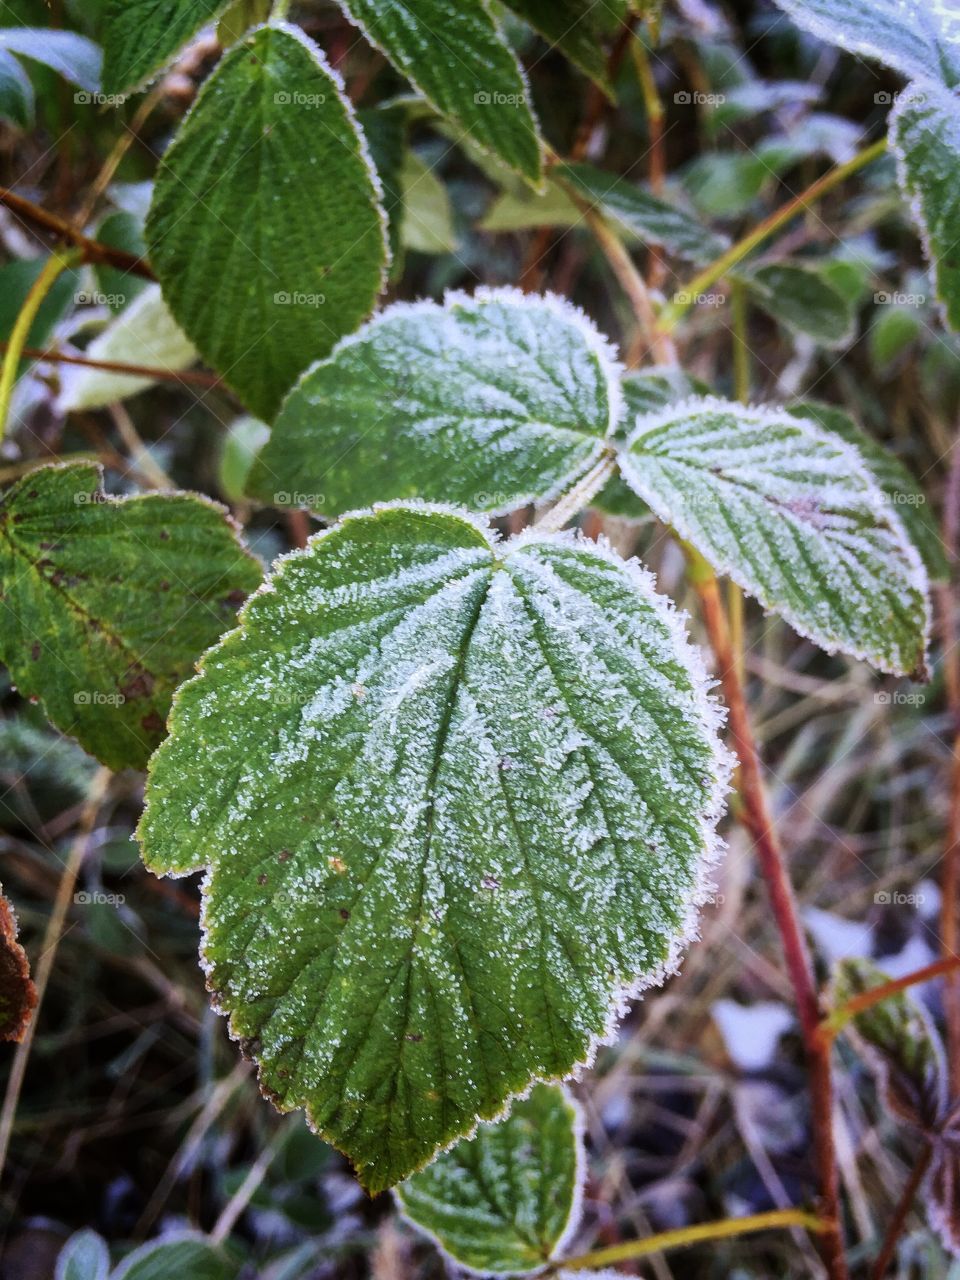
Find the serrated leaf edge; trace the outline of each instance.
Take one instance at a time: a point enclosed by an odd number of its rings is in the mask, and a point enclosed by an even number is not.
[[[537,191],[543,191],[545,187],[545,164],[546,152],[539,119],[534,106],[531,88],[525,67],[505,37],[501,26],[491,8],[489,0],[473,0],[474,4],[486,13],[499,40],[512,59],[523,87],[525,103],[533,123],[540,163],[540,172],[536,179],[517,168],[480,139],[457,119],[444,111],[406,69],[397,67],[387,50],[373,38],[366,25],[354,15],[350,0],[336,0],[352,25],[360,31],[373,48],[377,49],[398,72],[437,113],[442,119],[450,121],[484,153],[496,159],[518,174]]]
[[[796,631],[829,654],[841,653],[869,663],[880,670],[903,677],[924,678],[932,624],[929,579],[919,554],[906,532],[900,517],[885,498],[858,451],[839,436],[825,430],[809,419],[796,417],[781,406],[743,405],[714,396],[700,397],[694,396],[654,413],[639,416],[635,428],[618,452],[620,473],[632,489],[658,513],[658,517],[694,546],[697,539],[687,522],[670,511],[656,488],[646,483],[630,455],[631,447],[646,434],[689,414],[712,410],[744,416],[751,415],[762,425],[765,421],[774,424],[782,413],[812,438],[836,450],[868,491],[870,505],[895,536],[907,567],[909,584],[921,595],[924,607],[921,652],[912,670],[892,668],[881,655],[826,641],[812,632],[808,624],[790,607],[771,601],[759,593],[737,566],[725,561],[709,560],[716,572],[731,579],[768,611],[784,618]]]
[[[664,962],[611,993],[607,1019],[601,1032],[591,1034],[583,1057],[566,1075],[532,1076],[524,1090],[509,1093],[497,1109],[476,1115],[473,1126],[439,1147],[405,1177],[419,1171],[462,1140],[474,1136],[479,1124],[506,1116],[514,1100],[528,1095],[534,1084],[579,1080],[592,1066],[600,1048],[615,1043],[619,1026],[631,1002],[678,972],[681,954],[698,936],[699,909],[709,901],[716,886],[711,876],[727,846],[717,831],[736,761],[719,736],[726,720],[726,708],[712,692],[719,682],[707,672],[702,651],[688,635],[685,624],[689,616],[656,589],[655,575],[635,557],[623,559],[604,536],[594,542],[579,531],[544,534],[530,528],[504,541],[486,519],[454,505],[406,500],[398,500],[347,513],[337,523],[311,536],[306,545],[276,559],[271,574],[240,608],[237,625],[199,659],[196,675],[181,685],[174,694],[167,722],[168,740],[176,730],[182,692],[204,678],[207,659],[215,652],[240,641],[249,608],[257,595],[271,593],[288,564],[309,554],[313,546],[349,522],[388,510],[407,510],[453,516],[482,533],[491,549],[539,541],[583,549],[620,568],[645,595],[685,661],[695,710],[713,747],[710,792],[700,824],[703,848],[696,867],[695,883],[681,925],[672,939]],[[199,960],[214,1011],[227,1019],[229,1039],[243,1045],[247,1038],[234,1030],[232,1013],[221,1006],[218,992],[211,984],[211,969],[204,952],[207,934],[206,907],[211,871],[209,862],[195,861],[187,869],[157,870],[148,858],[142,841],[146,820],[154,802],[148,793],[135,834],[145,866],[156,875],[178,879],[202,870]],[[352,1161],[330,1133],[314,1124],[308,1104],[284,1105],[264,1082],[262,1063],[256,1061],[259,1090],[283,1115],[303,1108],[309,1129]],[[148,765],[148,781],[154,759],[165,746],[161,742]]]
[[[564,1226],[543,1263],[522,1275],[540,1275],[562,1252],[574,1237],[582,1219],[583,1199],[587,1173],[585,1142],[586,1121],[584,1109],[567,1085],[559,1081],[558,1085],[565,1103],[572,1115],[572,1132],[575,1154],[574,1183],[570,1209]],[[517,1275],[513,1272],[477,1268],[465,1262],[447,1249],[437,1234],[413,1217],[404,1207],[400,1183],[390,1190],[399,1216],[421,1235],[429,1239],[444,1259],[457,1269],[474,1276],[490,1278]],[[480,1121],[469,1136],[457,1139],[442,1152],[438,1151],[418,1172],[435,1162],[442,1154],[476,1135],[481,1124],[498,1123],[509,1118],[515,1104],[528,1098],[536,1086],[544,1081],[532,1081],[526,1090],[511,1097],[500,1114],[489,1121]]]

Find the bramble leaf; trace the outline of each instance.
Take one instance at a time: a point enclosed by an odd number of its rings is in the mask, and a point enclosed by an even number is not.
[[[960,97],[928,82],[913,86],[901,96],[891,116],[890,141],[896,153],[900,186],[908,198],[936,284],[937,297],[942,304],[947,323],[955,330],[960,330],[960,171]]]
[[[508,1117],[480,1125],[476,1135],[442,1154],[425,1169],[399,1185],[395,1193],[402,1212],[418,1229],[428,1234],[455,1263],[482,1274],[514,1274],[538,1270],[558,1254],[577,1227],[580,1214],[580,1194],[584,1160],[581,1116],[575,1100],[561,1086],[540,1084],[527,1097],[514,1103]]]
[[[439,112],[459,125],[478,143],[537,185],[542,177],[543,150],[524,72],[493,18],[486,0],[339,0],[345,13],[409,80]]]
[[[107,1280],[110,1267],[109,1253],[106,1243],[98,1233],[89,1229],[78,1231],[71,1235],[57,1257],[55,1273],[55,1280]]]
[[[175,322],[163,300],[159,286],[149,285],[90,343],[86,353],[91,359],[142,366],[168,372],[181,372],[196,362],[197,354],[193,345]],[[122,374],[110,370],[77,367],[65,370],[61,376],[60,408],[65,411],[99,408],[128,398],[153,385],[156,380],[148,376]]]
[[[194,1280],[236,1280],[237,1264],[220,1249],[199,1233],[183,1231],[147,1242],[128,1254],[112,1274],[111,1280],[167,1280],[180,1276]]]
[[[845,1030],[852,1033],[861,1051],[874,1070],[886,1106],[901,1119],[923,1130],[934,1130],[942,1120],[947,1098],[947,1085],[944,1053],[940,1038],[925,1008],[904,990],[870,1006],[844,1025]],[[867,959],[845,959],[838,965],[833,982],[832,1003],[838,1007],[889,979]]]
[[[192,673],[194,661],[230,626],[238,603],[260,582],[259,566],[241,547],[221,507],[192,494],[157,494],[113,500],[102,493],[100,468],[90,463],[43,467],[25,476],[0,498],[0,654],[22,694],[39,698],[50,721],[111,768],[142,767],[165,732],[165,720],[174,688]]]
[[[571,187],[574,193],[591,204],[622,228],[644,242],[661,245],[669,251],[694,262],[709,262],[723,252],[730,241],[708,229],[697,217],[616,175],[587,164],[561,164],[555,168],[556,176]]]
[[[947,5],[931,5],[930,0],[776,0],[777,5],[799,26],[823,40],[861,56],[875,58],[898,70],[908,77],[933,78],[952,84],[960,83],[960,45],[953,30],[947,27]]]
[[[307,506],[331,517],[384,500],[414,497],[458,503],[475,510],[504,511],[554,496],[599,459],[620,415],[619,366],[608,344],[579,311],[555,296],[533,297],[510,289],[479,290],[472,296],[450,293],[443,306],[430,302],[391,306],[305,375],[286,401],[251,476],[250,494],[275,505]]]
[[[824,649],[866,659],[883,671],[906,675],[924,672],[929,616],[926,572],[894,509],[855,451],[842,440],[783,410],[746,407],[715,399],[695,399],[641,419],[620,458],[622,475],[651,508],[720,571]]]
[[[829,348],[850,345],[856,334],[856,310],[850,298],[831,283],[824,273],[813,267],[784,262],[761,265],[743,275],[758,305],[793,332],[809,336],[822,346]]]
[[[0,29],[0,50],[38,61],[52,69],[69,82],[90,93],[99,90],[102,58],[100,48],[89,39],[73,31],[51,28],[8,27]]]
[[[103,23],[104,66],[103,71],[103,91],[118,96],[144,87],[204,25],[226,8],[228,0],[106,0]]]
[[[37,1002],[37,992],[31,977],[28,957],[18,939],[18,928],[12,906],[0,888],[0,1041],[22,1041]]]
[[[837,434],[857,450],[875,481],[895,509],[908,536],[917,550],[932,581],[946,581],[949,576],[949,568],[941,534],[923,489],[905,465],[887,448],[878,443],[845,412],[837,407],[813,401],[806,401],[790,406],[788,411],[795,416],[810,419],[826,430]]]
[[[608,14],[595,12],[605,6],[584,5],[581,0],[508,0],[508,7],[523,18],[553,46],[557,48],[575,65],[595,82],[612,101],[614,96],[607,69],[602,42],[604,18],[610,19]]]
[[[257,28],[232,48],[209,78],[159,168],[146,233],[151,259],[172,314],[200,351],[256,415],[270,421],[297,375],[367,317],[382,286],[387,255],[385,221],[379,202],[380,187],[350,105],[319,49],[295,28],[282,25]]]
[[[260,1064],[261,1086],[282,1110],[305,1106],[315,1130],[347,1153],[371,1192],[393,1186],[537,1079],[564,1077],[609,1034],[625,999],[672,968],[703,894],[728,767],[696,652],[644,571],[591,542],[530,534],[501,544],[486,527],[448,508],[396,505],[350,518],[280,561],[266,588],[248,601],[239,628],[203,659],[200,676],[178,691],[170,737],[154,758],[139,833],[146,865],[157,873],[182,874],[207,866],[202,956],[218,1003]]]

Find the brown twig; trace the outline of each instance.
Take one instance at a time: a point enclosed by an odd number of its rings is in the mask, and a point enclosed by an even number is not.
[[[820,1023],[819,1036],[826,1041],[832,1041],[848,1022],[858,1014],[912,986],[960,971],[960,956],[951,956],[932,963],[899,978],[889,980],[853,997],[836,1008]]]
[[[871,1270],[870,1280],[882,1280],[893,1257],[897,1242],[901,1235],[914,1200],[929,1166],[933,1152],[932,1144],[928,1141],[925,1148],[916,1162],[899,1200],[884,1238],[881,1250]]]
[[[90,238],[68,221],[6,188],[0,187],[0,202],[23,220],[52,235],[59,241],[66,241],[81,248],[84,262],[105,264],[153,281],[156,277],[146,260],[121,249],[102,244]]]
[[[179,382],[207,389],[218,388],[222,384],[216,374],[198,371],[174,371],[147,366],[94,359],[87,357],[28,347],[24,347],[21,354],[27,359],[85,367],[138,377],[148,377],[154,380]],[[8,343],[0,341],[0,351],[5,351]]]
[[[740,793],[743,804],[743,820],[753,839],[779,931],[798,1011],[802,1038],[808,1062],[815,1153],[821,1202],[820,1215],[827,1225],[822,1237],[822,1252],[831,1280],[847,1280],[840,1216],[839,1178],[833,1137],[830,1047],[820,1033],[821,1018],[813,968],[802,930],[794,894],[769,809],[758,750],[752,732],[744,688],[740,678],[717,580],[710,566],[690,548],[691,578],[700,600],[703,620],[715,657],[728,711],[731,740],[740,763]]]

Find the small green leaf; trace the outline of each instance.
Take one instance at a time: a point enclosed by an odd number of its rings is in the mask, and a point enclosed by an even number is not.
[[[249,417],[241,417],[232,422],[225,435],[219,469],[219,483],[222,494],[231,502],[243,501],[251,470],[256,458],[270,436],[269,427],[259,420]]]
[[[557,177],[568,183],[575,193],[590,203],[614,222],[643,241],[661,245],[671,252],[695,262],[708,262],[723,252],[729,242],[704,226],[696,216],[615,175],[586,164],[564,164],[556,168]]]
[[[261,580],[257,563],[243,551],[221,508],[192,494],[160,494],[122,499],[106,498],[102,492],[100,468],[90,464],[42,467],[21,479],[0,499],[0,654],[22,694],[40,699],[49,719],[111,768],[142,767],[162,736],[173,690],[192,672],[194,662],[231,624],[236,606]]]
[[[414,497],[459,503],[471,509],[504,511],[554,496],[599,459],[620,415],[619,366],[606,342],[580,312],[554,296],[534,297],[511,289],[479,290],[473,296],[451,293],[443,306],[430,302],[394,305],[338,347],[329,359],[314,367],[288,396],[251,478],[250,493],[275,505],[306,506],[328,516],[386,500]]]
[[[168,372],[180,372],[194,364],[197,357],[195,348],[176,323],[163,300],[159,286],[153,285],[143,290],[90,344],[85,354],[91,359],[136,365]],[[122,374],[109,370],[80,367],[64,370],[61,375],[62,389],[58,404],[65,411],[99,408],[128,398],[153,385],[156,380],[148,376]]]
[[[143,219],[123,209],[108,214],[99,225],[96,235],[97,242],[145,258],[148,251],[143,236]],[[100,292],[112,312],[118,314],[150,286],[147,280],[130,272],[101,262],[94,267]]]
[[[449,117],[478,143],[535,184],[539,184],[543,167],[543,150],[524,72],[497,26],[486,0],[339,0],[346,14],[443,116]]]
[[[0,341],[8,340],[30,289],[48,261],[46,257],[13,261],[0,266]],[[69,270],[61,273],[43,300],[29,331],[26,345],[36,348],[44,348],[57,325],[75,302],[82,277],[79,271]],[[21,375],[29,366],[30,360],[22,360],[19,371]]]
[[[175,54],[207,23],[226,7],[228,0],[106,0],[103,22],[104,65],[103,72],[103,89],[105,93],[119,95],[140,89],[172,60]]]
[[[55,1274],[55,1280],[107,1280],[110,1264],[109,1254],[106,1243],[95,1231],[87,1229],[76,1232],[69,1238],[57,1258]]]
[[[476,1135],[437,1157],[432,1164],[400,1185],[395,1193],[402,1212],[420,1230],[430,1236],[454,1263],[482,1274],[515,1274],[538,1270],[557,1255],[578,1226],[584,1158],[581,1117],[576,1102],[561,1086],[535,1085],[528,1098],[516,1101],[506,1119],[480,1125]]]
[[[199,1234],[184,1232],[174,1236],[170,1236],[142,1245],[127,1256],[112,1274],[111,1280],[237,1280],[240,1269],[238,1265],[229,1261],[221,1250]]]
[[[960,83],[960,44],[948,38],[946,0],[934,5],[928,0],[775,0],[797,25],[824,41],[838,46],[856,55],[878,59],[909,77],[934,78],[950,84]]]
[[[887,380],[902,368],[903,358],[925,328],[922,315],[917,307],[887,305],[878,310],[868,335],[871,364],[876,375],[882,380]]]
[[[268,20],[272,5],[272,0],[231,0],[217,24],[217,36],[219,41],[225,48],[229,48],[245,35],[249,29]]]
[[[432,254],[452,253],[457,247],[458,243],[451,202],[446,187],[434,171],[416,152],[409,150],[405,154],[400,173],[403,208],[401,235],[404,246],[414,251]]]
[[[698,657],[646,572],[592,542],[529,533],[502,545],[486,527],[448,508],[395,505],[347,519],[279,562],[267,586],[246,604],[239,629],[203,658],[200,676],[178,692],[170,737],[153,759],[140,835],[146,866],[159,874],[183,874],[206,866],[203,959],[217,1003],[260,1064],[261,1086],[283,1111],[304,1105],[317,1132],[349,1154],[365,1187],[377,1192],[408,1176],[535,1080],[566,1076],[609,1034],[628,995],[663,978],[693,925],[728,769]]]
[[[874,1071],[886,1106],[900,1119],[924,1130],[934,1130],[942,1120],[947,1100],[947,1084],[944,1053],[940,1038],[926,1009],[907,992],[902,991],[870,1006],[844,1025],[844,1030],[851,1032]],[[846,959],[838,965],[833,982],[832,1003],[836,1008],[887,981],[888,977],[867,959]]]
[[[365,135],[371,157],[383,191],[383,208],[388,221],[388,233],[391,281],[399,278],[403,268],[403,248],[401,239],[404,211],[401,173],[406,151],[407,119],[403,107],[390,105],[358,111],[358,121]]]
[[[11,27],[0,29],[0,51],[17,54],[39,62],[55,71],[70,83],[89,93],[99,90],[102,57],[100,48],[89,39],[73,31],[47,28]]]
[[[516,190],[504,190],[493,202],[478,224],[480,230],[491,233],[522,231],[542,227],[574,227],[583,222],[581,211],[566,190],[550,177],[542,193],[526,187]]]
[[[187,335],[255,415],[270,421],[296,377],[369,314],[382,285],[386,261],[386,225],[379,203],[380,189],[350,105],[319,49],[292,26],[267,26],[250,33],[226,55],[205,85],[160,167],[146,231],[151,258],[171,311]]]
[[[815,267],[783,262],[759,266],[746,273],[744,277],[756,302],[771,315],[794,332],[811,337],[820,345],[828,348],[848,346],[856,335],[856,311],[849,298]]]
[[[586,4],[581,0],[508,0],[508,7],[519,15],[600,87],[612,101],[613,89],[609,79],[602,41],[603,10],[606,6]]]
[[[949,577],[949,567],[939,527],[922,487],[904,464],[889,450],[874,440],[843,410],[814,401],[805,401],[790,407],[789,412],[795,416],[810,419],[826,430],[838,435],[857,450],[873,478],[896,512],[908,536],[917,550],[932,581],[946,581]]]
[[[0,119],[19,128],[30,128],[34,122],[35,112],[35,94],[29,77],[19,61],[9,53],[0,49]]]
[[[960,331],[960,241],[957,236],[960,225],[960,98],[929,82],[913,86],[900,96],[891,118],[890,141],[896,152],[900,185],[909,200],[936,283],[937,296],[943,306],[947,324]]]
[[[904,675],[924,673],[929,619],[926,572],[895,511],[854,450],[839,438],[783,410],[745,407],[716,399],[692,400],[639,420],[621,459],[622,475],[651,508],[720,571],[824,649],[866,659],[881,670]]]

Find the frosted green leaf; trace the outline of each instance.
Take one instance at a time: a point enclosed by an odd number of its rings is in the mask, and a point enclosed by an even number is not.
[[[184,371],[197,361],[196,349],[175,322],[163,300],[159,286],[151,285],[138,294],[132,303],[107,325],[88,347],[86,355],[95,360],[138,365],[172,373]],[[153,385],[156,380],[148,376],[120,374],[109,370],[77,367],[65,370],[60,377],[62,387],[58,402],[63,412],[99,408],[125,399]]]
[[[105,93],[117,95],[141,88],[163,68],[200,29],[226,7],[228,0],[106,0],[103,22],[103,42],[104,52],[103,89]]]
[[[790,406],[789,413],[812,420],[823,428],[840,436],[857,450],[873,478],[897,513],[908,536],[916,548],[932,581],[947,581],[949,568],[939,526],[921,485],[894,453],[874,440],[843,410],[813,400]]]
[[[661,366],[638,372],[630,372],[623,377],[622,386],[625,408],[617,435],[618,441],[624,441],[631,432],[639,415],[650,413],[693,396],[707,394],[707,386],[675,366]],[[653,518],[649,508],[619,474],[615,474],[589,505],[604,514],[635,521],[645,521]]]
[[[455,1264],[484,1275],[525,1273],[538,1270],[558,1254],[578,1226],[584,1158],[581,1115],[573,1098],[561,1086],[540,1084],[526,1098],[515,1102],[507,1118],[479,1125],[476,1135],[442,1154],[429,1166],[400,1185],[395,1192],[402,1213],[420,1230],[427,1234]]]
[[[610,16],[604,12],[605,5],[584,4],[582,0],[508,0],[508,7],[522,17],[552,45],[561,51],[568,59],[588,76],[613,100],[614,94],[608,75],[602,42],[602,22]]]
[[[219,489],[232,504],[243,501],[251,469],[259,452],[269,437],[269,428],[259,420],[245,416],[237,419],[231,424],[224,436],[218,471]]]
[[[346,14],[443,116],[447,116],[480,144],[537,185],[542,175],[543,150],[524,72],[495,22],[487,0],[339,0]]]
[[[535,297],[509,289],[480,289],[473,295],[450,293],[442,306],[432,302],[393,305],[308,373],[288,397],[251,477],[250,494],[275,505],[307,506],[326,515],[336,515],[383,500],[414,497],[458,503],[475,510],[504,511],[554,496],[599,459],[621,413],[620,368],[608,344],[579,311],[555,296]]]
[[[223,1251],[198,1233],[182,1232],[143,1244],[127,1256],[112,1274],[111,1280],[174,1280],[181,1277],[185,1280],[236,1280],[239,1265],[227,1257]]]
[[[109,1254],[106,1243],[95,1231],[87,1229],[75,1232],[68,1240],[57,1257],[55,1273],[55,1280],[107,1280],[110,1265]]]
[[[948,3],[931,4],[929,0],[775,0],[795,23],[824,41],[841,47],[853,54],[878,59],[909,77],[934,78],[949,84],[960,84],[960,43],[947,15]]]
[[[856,310],[848,297],[817,269],[792,263],[771,263],[754,269],[744,276],[755,301],[766,311],[793,332],[809,336],[819,345],[829,348],[848,346],[856,335]]]
[[[651,242],[662,246],[671,252],[695,262],[709,262],[723,252],[729,241],[706,228],[697,217],[672,204],[613,174],[586,164],[565,164],[556,167],[557,176],[568,183],[575,194],[592,205],[618,225],[644,242]]]
[[[842,1025],[844,1030],[852,1034],[862,1053],[874,1071],[886,1106],[900,1119],[922,1129],[934,1129],[942,1120],[947,1101],[947,1084],[943,1045],[926,1009],[905,990],[870,1006]],[[833,981],[832,1002],[835,1008],[888,981],[888,977],[867,959],[846,959],[838,965]]]
[[[716,399],[694,399],[639,420],[620,461],[623,477],[653,509],[716,568],[822,648],[865,659],[883,671],[906,675],[924,673],[929,615],[926,572],[897,514],[852,447],[806,420],[779,409],[749,408]]]
[[[265,26],[252,31],[229,52],[209,78],[159,168],[146,233],[152,263],[163,286],[164,297],[180,326],[255,415],[271,421],[285,392],[312,361],[325,355],[370,313],[383,281],[387,252],[379,183],[339,78],[328,68],[319,49],[292,26]]]
[[[448,508],[395,505],[347,519],[279,562],[265,589],[249,600],[238,628],[204,658],[200,674],[177,694],[170,737],[154,758],[139,835],[148,868],[178,875],[206,867],[202,958],[220,1010],[260,1064],[261,1088],[284,1110],[304,1106],[316,1131],[349,1155],[368,1190],[380,1191],[414,1172],[535,1080],[565,1077],[611,1033],[626,998],[672,969],[701,902],[728,767],[697,653],[646,572],[593,542],[531,533],[502,544],[488,528]]]
[[[914,86],[900,96],[891,117],[890,142],[896,153],[900,186],[908,198],[936,284],[937,297],[942,304],[947,322],[953,329],[960,330],[960,98],[930,82]]]
[[[68,81],[91,94],[100,88],[101,51],[94,42],[75,32],[50,28],[10,27],[0,29],[0,51],[23,56],[46,65]]]
[[[111,768],[142,767],[162,736],[173,690],[192,672],[196,659],[231,625],[239,602],[261,581],[257,563],[243,551],[221,507],[192,494],[158,494],[120,499],[104,497],[99,466],[84,464],[42,467],[24,477],[0,498],[0,654],[21,694],[39,699],[49,720]]]

